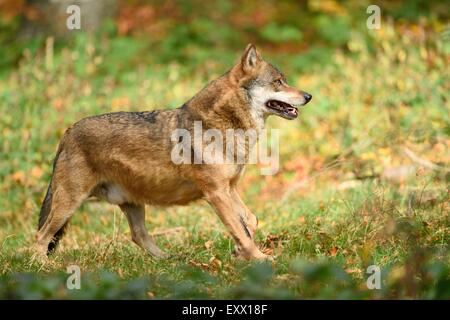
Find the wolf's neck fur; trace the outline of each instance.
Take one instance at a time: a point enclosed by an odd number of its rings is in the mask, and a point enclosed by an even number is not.
[[[251,110],[249,98],[244,90],[232,79],[231,72],[227,72],[226,74],[211,82],[185,104],[187,110],[190,115],[191,120],[196,121],[202,121],[203,129],[214,128],[225,132],[226,129],[241,129],[245,130],[252,129],[259,131],[264,125],[264,119],[259,119],[253,114]]]

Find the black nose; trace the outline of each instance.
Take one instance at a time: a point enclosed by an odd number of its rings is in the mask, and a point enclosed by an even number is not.
[[[304,98],[306,101],[306,103],[310,101],[312,99],[312,95],[308,94],[309,93],[304,93]]]

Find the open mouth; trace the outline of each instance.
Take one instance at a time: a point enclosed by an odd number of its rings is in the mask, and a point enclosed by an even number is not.
[[[266,102],[266,107],[274,111],[275,111],[276,114],[289,120],[297,118],[298,114],[298,109],[295,107],[287,103],[281,101],[275,100],[270,100]]]

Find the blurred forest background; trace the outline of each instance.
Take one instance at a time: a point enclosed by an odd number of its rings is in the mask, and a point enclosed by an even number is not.
[[[321,0],[295,1],[249,0],[185,1],[53,0],[0,0],[0,298],[377,298],[450,298],[449,205],[450,122],[449,117],[450,7],[448,1],[347,1]],[[231,257],[232,241],[211,209],[202,202],[189,207],[147,208],[147,226],[157,233],[159,245],[175,255],[167,261],[154,261],[131,243],[127,223],[116,207],[92,201],[79,208],[59,249],[47,265],[30,264],[38,213],[51,173],[51,164],[60,138],[69,125],[86,116],[115,111],[131,111],[178,107],[206,84],[232,67],[249,41],[257,45],[264,58],[281,68],[290,83],[315,96],[294,122],[275,118],[268,121],[268,128],[280,128],[280,172],[273,176],[260,176],[258,167],[250,165],[241,185],[244,199],[261,220],[256,242],[267,252],[276,256],[274,264],[256,264],[237,261]],[[83,271],[82,290],[66,290],[66,266],[77,263]],[[66,7],[77,3],[81,9],[81,30],[66,29]],[[382,269],[382,289],[368,290],[366,267],[374,264]],[[367,7],[373,3],[381,8],[381,29],[367,29]]]

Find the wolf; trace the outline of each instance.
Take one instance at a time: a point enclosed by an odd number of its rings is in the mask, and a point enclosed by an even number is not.
[[[225,133],[226,129],[262,130],[267,116],[274,115],[291,120],[298,117],[298,107],[306,104],[312,99],[311,95],[288,85],[285,76],[275,67],[263,59],[253,44],[249,44],[238,62],[226,73],[210,83],[179,108],[162,110],[138,112],[116,112],[84,118],[67,129],[60,142],[53,165],[53,173],[40,212],[35,248],[35,254],[46,259],[48,254],[54,251],[71,217],[83,201],[90,197],[96,197],[118,206],[125,215],[130,226],[132,241],[156,258],[165,258],[169,255],[158,247],[145,226],[145,205],[163,206],[184,205],[203,198],[211,205],[234,239],[237,256],[246,259],[269,259],[254,242],[254,235],[258,225],[258,219],[244,203],[237,190],[237,185],[244,172],[245,163],[209,164],[205,163],[177,164],[172,161],[171,153],[175,143],[171,137],[173,130],[182,129],[193,132],[194,123],[201,121],[203,130],[215,129]],[[238,146],[247,151],[252,148],[252,144],[244,143]]]

